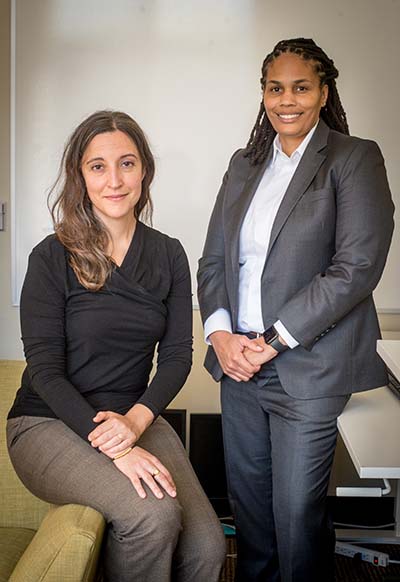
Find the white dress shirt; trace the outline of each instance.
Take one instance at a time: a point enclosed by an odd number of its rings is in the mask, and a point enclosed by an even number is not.
[[[315,124],[291,156],[287,156],[282,150],[278,134],[273,143],[273,156],[267,167],[251,202],[243,222],[240,233],[239,262],[239,300],[238,319],[236,329],[243,332],[251,331],[264,332],[261,302],[261,280],[272,229],[279,207],[304,152],[316,128]],[[227,310],[220,308],[213,313],[205,322],[204,327],[206,342],[210,343],[208,339],[211,333],[222,330],[232,332],[231,318]],[[296,347],[298,343],[279,320],[274,325],[278,333],[286,342],[290,348]]]

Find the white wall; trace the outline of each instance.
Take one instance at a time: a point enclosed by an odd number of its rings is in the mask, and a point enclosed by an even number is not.
[[[15,260],[17,287],[22,283],[29,251],[51,228],[44,196],[55,177],[59,158],[65,138],[81,119],[96,109],[118,108],[132,113],[147,132],[157,158],[157,176],[153,191],[155,203],[155,226],[180,238],[187,250],[194,275],[212,205],[228,160],[232,152],[246,143],[257,113],[261,95],[259,81],[261,61],[279,38],[301,35],[314,37],[334,59],[340,71],[339,87],[353,133],[378,140],[384,152],[395,199],[400,202],[400,176],[397,154],[399,124],[396,120],[398,78],[393,74],[398,64],[397,26],[400,13],[398,2],[380,2],[376,0],[338,0],[334,3],[317,0],[303,0],[301,5],[293,0],[275,6],[264,0],[207,0],[149,1],[115,0],[16,0],[16,197]],[[376,294],[377,306],[384,309],[400,308],[400,296],[396,284],[400,277],[400,243],[397,233],[387,269]]]
[[[300,4],[294,0],[279,4],[262,1],[198,2],[187,0],[172,2],[150,1],[121,3],[139,12],[148,11],[158,15],[155,28],[144,30],[140,37],[139,55],[144,59],[148,51],[154,56],[151,35],[156,32],[162,36],[171,67],[157,72],[151,86],[151,108],[133,93],[126,108],[125,81],[137,73],[130,60],[132,55],[124,50],[123,27],[105,27],[94,36],[81,23],[83,4],[94,26],[105,4],[115,7],[121,0],[111,2],[22,0],[32,20],[32,31],[40,23],[46,31],[65,31],[56,41],[61,47],[56,55],[61,73],[55,87],[52,79],[45,82],[38,73],[47,62],[46,49],[42,55],[43,62],[32,56],[29,62],[30,75],[20,81],[20,89],[29,106],[26,116],[19,119],[19,126],[27,124],[39,141],[28,142],[28,149],[51,173],[64,138],[80,117],[97,107],[125,108],[138,117],[150,137],[158,159],[159,176],[155,188],[156,220],[160,227],[190,243],[190,234],[183,231],[183,215],[171,205],[166,189],[171,187],[184,194],[190,188],[200,200],[192,202],[196,231],[204,235],[208,213],[231,151],[245,143],[260,97],[258,86],[259,68],[263,58],[277,40],[299,35],[314,37],[335,60],[340,70],[339,87],[353,133],[378,140],[383,149],[394,196],[400,206],[400,170],[397,162],[399,125],[397,111],[400,80],[397,74],[399,55],[397,29],[400,13],[400,2],[373,0],[336,1],[305,0]],[[0,0],[0,200],[10,204],[9,141],[10,100],[9,35],[10,0]],[[6,232],[0,232],[0,358],[22,358],[17,308],[11,306],[11,233],[8,213]],[[202,368],[204,352],[199,314],[194,310],[195,338],[194,367],[187,384],[171,405],[193,412],[219,412],[219,389]],[[121,60],[113,64],[119,71],[120,81],[114,93],[110,90],[108,77],[104,72],[105,49],[109,46],[120,46]],[[385,277],[387,288],[396,289],[396,269],[399,265],[400,243],[397,231]],[[336,461],[336,471],[343,485],[356,481],[351,463],[342,450]],[[71,82],[70,74],[75,75],[85,71],[84,85],[94,87],[92,101],[84,103],[78,112],[80,87]],[[44,188],[40,164],[35,174],[37,184],[24,183],[24,190],[18,194],[20,205],[30,199],[32,188]],[[382,328],[397,336],[400,329],[400,315],[380,314]],[[48,165],[40,144],[53,131],[61,140],[53,140],[54,149]],[[69,27],[57,11],[61,5],[76,9],[76,20]],[[197,94],[188,94],[188,80],[192,79],[200,61],[203,65],[196,84]],[[187,159],[193,144],[197,144],[200,153],[197,168]],[[206,36],[196,45],[193,40],[199,25],[208,27]],[[73,71],[64,70],[64,54],[75,54]],[[82,51],[96,47],[97,55],[93,60],[82,62]],[[58,98],[71,96],[70,102],[60,113],[57,109]],[[45,215],[45,194],[40,192],[42,204],[35,212]],[[380,291],[381,303],[389,305],[391,300]],[[167,228],[171,215],[176,220],[174,229]],[[199,218],[200,205],[206,214]],[[252,99],[244,98],[250,88]],[[121,23],[127,14],[122,11]],[[174,58],[180,63],[177,71]]]
[[[9,130],[10,120],[10,52],[9,48],[10,42],[10,11],[9,0],[0,0],[0,201],[7,203],[6,227],[5,231],[0,232],[0,358],[16,358],[21,357],[20,335],[19,328],[18,311],[11,306],[11,244],[10,221],[10,158],[9,154],[10,148],[10,134]]]

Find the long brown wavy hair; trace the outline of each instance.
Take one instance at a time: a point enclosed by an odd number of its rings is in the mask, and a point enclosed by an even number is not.
[[[98,134],[120,130],[132,139],[139,152],[144,172],[142,183],[141,195],[134,209],[134,215],[137,220],[142,215],[147,222],[151,222],[153,208],[150,193],[150,186],[154,176],[155,163],[146,138],[141,128],[130,116],[123,112],[104,110],[93,113],[74,130],[65,147],[57,179],[49,194],[48,203],[57,237],[69,252],[70,264],[79,282],[87,289],[94,291],[101,289],[115,266],[111,258],[106,252],[111,237],[105,225],[94,213],[87,192],[82,172],[82,158],[91,140]],[[51,199],[56,192],[56,198],[52,204]]]

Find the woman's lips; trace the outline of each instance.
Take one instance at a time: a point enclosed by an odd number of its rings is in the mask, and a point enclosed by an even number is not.
[[[106,196],[104,197],[108,200],[114,201],[118,201],[126,197],[129,194],[120,194],[118,195],[112,195]]]
[[[278,113],[277,115],[280,120],[287,123],[293,122],[297,120],[301,115],[301,113],[292,113],[288,114],[282,113]]]

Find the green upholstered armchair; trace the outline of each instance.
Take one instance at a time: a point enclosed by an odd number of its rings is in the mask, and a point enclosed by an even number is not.
[[[0,582],[90,582],[96,579],[97,565],[105,523],[103,517],[94,509],[78,505],[52,506],[38,499],[28,492],[16,476],[8,457],[5,441],[5,432],[6,416],[20,383],[24,362],[0,360]]]

